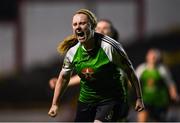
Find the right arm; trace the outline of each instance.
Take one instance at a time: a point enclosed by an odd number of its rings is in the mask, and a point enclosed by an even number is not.
[[[67,53],[64,59],[64,60],[63,64],[62,69],[57,80],[55,88],[54,93],[52,104],[50,109],[48,113],[51,117],[55,117],[57,114],[58,106],[57,102],[58,103],[59,98],[64,92],[67,87],[68,83],[69,83],[70,77],[72,73],[73,68],[72,63],[72,57],[69,57],[71,56]]]
[[[65,89],[66,89],[69,82],[70,76],[65,74],[61,71],[57,80],[55,88],[54,93],[52,104],[50,109],[48,113],[51,117],[55,117],[57,115],[58,105],[58,101],[60,97],[65,91]]]
[[[57,105],[57,100],[59,99],[60,95],[62,95],[67,87],[67,84],[68,86],[70,76],[66,76],[62,74],[64,73],[60,72],[57,82],[55,88],[53,99],[52,105]]]
[[[53,78],[49,81],[55,81],[56,85],[55,83],[55,87],[53,99],[51,107],[48,113],[51,117],[55,117],[57,114],[58,106],[57,102],[58,104],[59,97],[61,97],[65,91],[67,87],[67,86],[71,86],[76,85],[80,83],[80,79],[78,75],[76,75],[70,78],[71,77],[67,77],[67,78],[61,73],[60,73],[58,78]]]

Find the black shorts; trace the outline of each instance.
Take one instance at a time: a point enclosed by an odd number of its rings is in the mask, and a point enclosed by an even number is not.
[[[151,105],[145,104],[145,107],[147,111],[148,112],[150,117],[160,122],[166,121],[165,120],[165,119],[167,112],[168,106],[160,107],[155,106]]]
[[[78,105],[76,115],[75,122],[93,122],[94,120],[98,120],[104,122],[115,122],[121,117],[122,117],[123,114],[124,116],[123,112],[121,112],[123,109],[123,105],[126,103],[122,101],[111,100],[111,101],[100,102],[96,104],[88,104],[80,102],[78,102]]]

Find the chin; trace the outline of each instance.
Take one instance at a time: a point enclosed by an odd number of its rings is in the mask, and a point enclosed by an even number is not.
[[[84,41],[80,41],[80,43],[85,44],[86,42],[86,40],[82,40]]]
[[[83,39],[78,39],[78,41],[82,43],[86,42],[87,38]]]

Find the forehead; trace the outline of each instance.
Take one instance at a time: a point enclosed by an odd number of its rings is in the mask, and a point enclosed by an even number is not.
[[[110,27],[110,23],[109,23],[105,21],[101,21],[99,22],[98,22],[97,26],[101,27],[100,26],[106,27]]]
[[[73,17],[72,23],[73,22],[86,21],[88,21],[88,16],[86,14],[80,13],[79,14],[75,14]]]
[[[150,55],[156,55],[158,53],[154,50],[151,50],[147,53]]]

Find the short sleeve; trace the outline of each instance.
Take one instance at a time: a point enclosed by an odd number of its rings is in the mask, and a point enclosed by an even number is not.
[[[159,68],[160,73],[164,79],[164,80],[167,85],[174,84],[175,83],[174,80],[173,80],[169,70],[167,69],[168,68],[163,65],[160,65]]]
[[[130,67],[133,68],[132,64],[125,51],[121,45],[122,44],[118,44],[115,46],[110,48],[113,48],[111,49],[112,51],[112,62],[121,67],[121,68],[125,68],[125,69]]]
[[[69,75],[67,76],[71,75],[72,71],[73,71],[73,67],[72,60],[73,59],[71,53],[69,52],[68,51],[64,58],[63,64],[61,72],[65,75]]]
[[[146,68],[146,64],[144,63],[143,63],[141,64],[137,67],[135,73],[136,71],[136,75],[138,76],[139,79]]]

